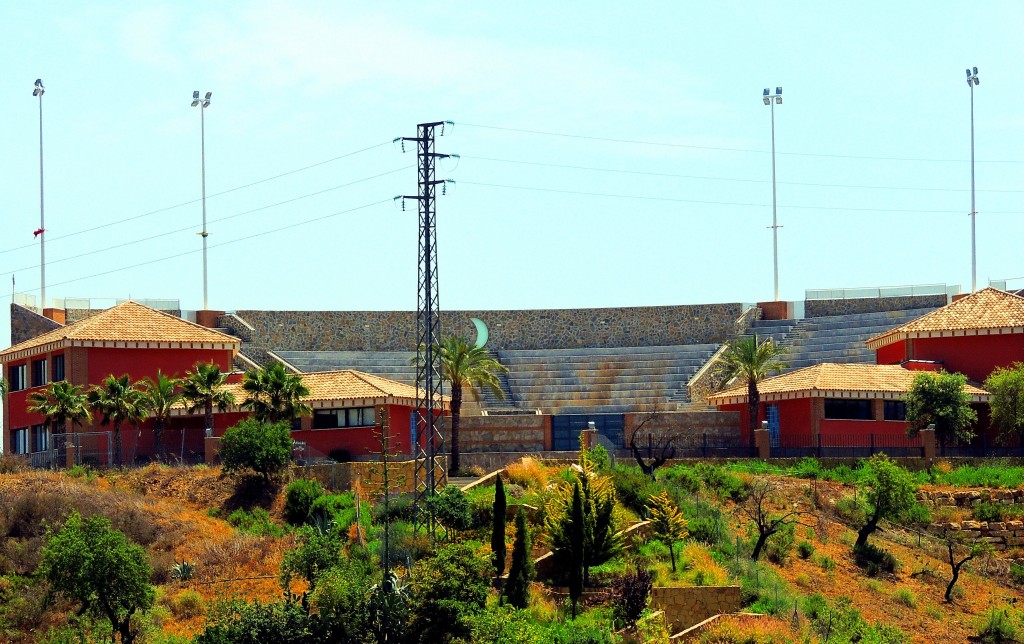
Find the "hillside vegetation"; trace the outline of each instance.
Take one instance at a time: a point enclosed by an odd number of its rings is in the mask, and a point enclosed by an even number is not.
[[[658,468],[655,481],[631,466],[612,466],[598,449],[571,467],[524,459],[502,473],[507,506],[505,574],[520,547],[528,548],[531,562],[555,548],[554,566],[541,566],[524,594],[498,594],[492,550],[494,480],[463,493],[451,487],[433,505],[440,524],[436,542],[417,529],[410,501],[394,494],[387,503],[327,492],[314,482],[274,480],[270,485],[257,476],[225,476],[218,468],[151,466],[135,470],[97,472],[80,468],[64,472],[10,471],[0,478],[0,640],[15,642],[111,641],[110,623],[47,585],[40,568],[46,545],[74,511],[83,517],[100,516],[145,551],[157,597],[153,606],[132,616],[133,631],[140,642],[348,641],[406,641],[529,642],[612,642],[631,632],[634,641],[667,642],[668,631],[647,606],[645,586],[741,585],[743,610],[767,617],[722,619],[699,637],[705,642],[962,642],[982,634],[986,641],[1010,641],[1020,629],[1024,550],[984,551],[965,564],[948,603],[944,598],[951,573],[946,540],[927,529],[929,523],[970,520],[994,511],[1005,522],[1016,518],[1017,507],[936,508],[916,502],[869,537],[870,550],[855,555],[852,547],[872,502],[869,465],[826,469],[809,458],[784,469],[752,461],[721,465],[679,464]],[[912,485],[927,490],[1020,487],[1024,470],[1004,463],[979,467],[939,467],[905,475]],[[572,538],[559,542],[558,530],[572,531],[572,513],[594,513],[582,529],[588,548],[577,617],[573,618]],[[666,527],[635,540],[610,535],[652,516],[652,512],[677,512],[685,537],[665,540]],[[784,518],[754,561],[758,498],[764,519]],[[529,539],[518,539],[515,516],[521,509]],[[957,558],[968,555],[970,544],[956,543]],[[529,579],[521,567],[509,579]],[[381,577],[385,559],[392,577]]]

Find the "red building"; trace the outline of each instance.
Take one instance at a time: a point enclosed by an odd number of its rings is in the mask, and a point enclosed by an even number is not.
[[[763,403],[759,411],[759,421],[768,421],[774,445],[797,447],[864,440],[900,443],[906,431],[904,400],[918,370],[964,373],[971,382],[967,389],[979,417],[975,432],[990,442],[995,433],[988,420],[987,393],[979,386],[994,369],[1024,361],[1024,298],[989,287],[966,296],[867,341],[868,346],[876,351],[876,365],[824,363],[764,380],[759,387]],[[744,436],[750,440],[746,388],[744,384],[712,395],[708,401],[722,410],[741,411]]]
[[[995,368],[1009,366],[1016,362],[1024,362],[1024,297],[989,287],[963,297],[952,303],[869,340],[868,347],[876,351],[877,364],[903,364],[913,369],[916,363],[932,363],[948,372],[959,372],[978,382],[983,382]]]
[[[774,447],[806,447],[875,444],[880,447],[904,443],[908,424],[905,419],[904,399],[917,373],[897,365],[843,364],[823,363],[764,380],[759,386],[761,402],[758,421],[768,421]],[[746,384],[719,392],[709,397],[709,402],[722,411],[739,411],[741,416],[741,430],[745,441],[751,441]],[[972,402],[980,405],[988,401],[988,393],[973,384],[968,384],[967,392]]]
[[[126,302],[85,319],[45,333],[0,352],[0,362],[10,387],[4,403],[3,452],[36,455],[39,463],[51,462],[57,451],[45,418],[27,411],[29,395],[51,383],[64,380],[88,390],[109,376],[128,374],[133,382],[162,373],[182,377],[198,363],[214,363],[228,373],[241,344],[240,339],[133,302]],[[295,427],[294,436],[309,456],[345,453],[356,458],[375,451],[379,442],[373,431],[379,408],[385,408],[395,451],[410,454],[411,418],[416,398],[416,388],[384,378],[354,371],[302,374],[303,382],[311,391],[305,400],[315,411]],[[169,452],[186,460],[203,458],[205,432],[202,414],[187,414],[183,406],[174,413],[165,431],[165,444]],[[93,452],[92,458],[101,463],[109,463],[109,439],[102,433],[110,429],[93,423],[68,429],[74,436],[61,438],[61,452]],[[121,427],[125,461],[144,460],[154,455],[152,421],[146,421],[139,427]],[[215,412],[214,429],[216,436],[249,414],[239,408],[245,396],[241,389],[242,373],[231,373],[227,384],[239,405],[223,413]]]

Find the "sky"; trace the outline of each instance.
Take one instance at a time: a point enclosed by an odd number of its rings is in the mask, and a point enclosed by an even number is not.
[[[802,301],[806,289],[921,284],[971,285],[970,104],[964,68],[977,65],[981,82],[975,92],[978,283],[1024,276],[1019,248],[1024,228],[1024,145],[1022,5],[1008,2],[715,3],[677,2],[362,3],[358,2],[5,2],[0,9],[0,177],[0,285],[14,277],[18,293],[39,294],[39,110],[32,81],[42,78],[47,298],[91,298],[98,307],[124,297],[180,299],[184,309],[202,308],[200,108],[190,107],[192,90],[214,93],[204,117],[210,306],[214,309],[410,310],[416,308],[417,204],[392,198],[416,193],[415,149],[392,141],[415,134],[417,122],[450,121],[436,149],[459,157],[439,161],[437,177],[453,181],[436,204],[442,309],[566,308],[764,301],[773,299],[771,111],[761,100],[762,88],[783,86],[784,103],[775,107],[780,298]],[[9,337],[9,320],[0,315],[0,345]],[[11,301],[9,289],[0,287],[0,307]]]

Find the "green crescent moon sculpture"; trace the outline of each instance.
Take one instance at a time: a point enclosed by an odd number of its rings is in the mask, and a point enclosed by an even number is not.
[[[477,336],[475,344],[476,348],[482,348],[486,345],[489,336],[486,324],[481,320],[477,318],[469,318],[476,328],[477,332]]]

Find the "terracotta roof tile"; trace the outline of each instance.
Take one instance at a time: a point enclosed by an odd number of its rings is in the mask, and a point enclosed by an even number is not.
[[[833,393],[861,394],[897,398],[909,391],[914,379],[922,371],[912,371],[898,365],[848,364],[822,363],[764,380],[758,386],[763,401],[803,397],[818,397]],[[711,395],[707,401],[712,404],[729,404],[746,401],[748,387],[744,384]],[[968,394],[976,399],[983,397],[987,400],[988,392],[969,382],[966,387]]]
[[[909,338],[945,335],[970,335],[1013,332],[1024,333],[1024,298],[992,287],[987,287],[884,333],[867,340],[869,348],[877,349],[897,341]]]
[[[66,341],[77,342],[152,342],[225,344],[233,345],[236,350],[242,342],[237,338],[131,301],[127,301],[83,320],[50,331],[0,352],[0,363],[15,353],[54,343]]]
[[[354,370],[301,373],[302,380],[311,393],[302,399],[308,403],[322,403],[355,399],[371,399],[394,398],[416,401],[416,388],[412,386],[381,377]],[[247,397],[240,381],[226,384],[226,389],[234,395],[236,403],[240,405]],[[443,399],[446,406],[450,399],[446,395]]]

